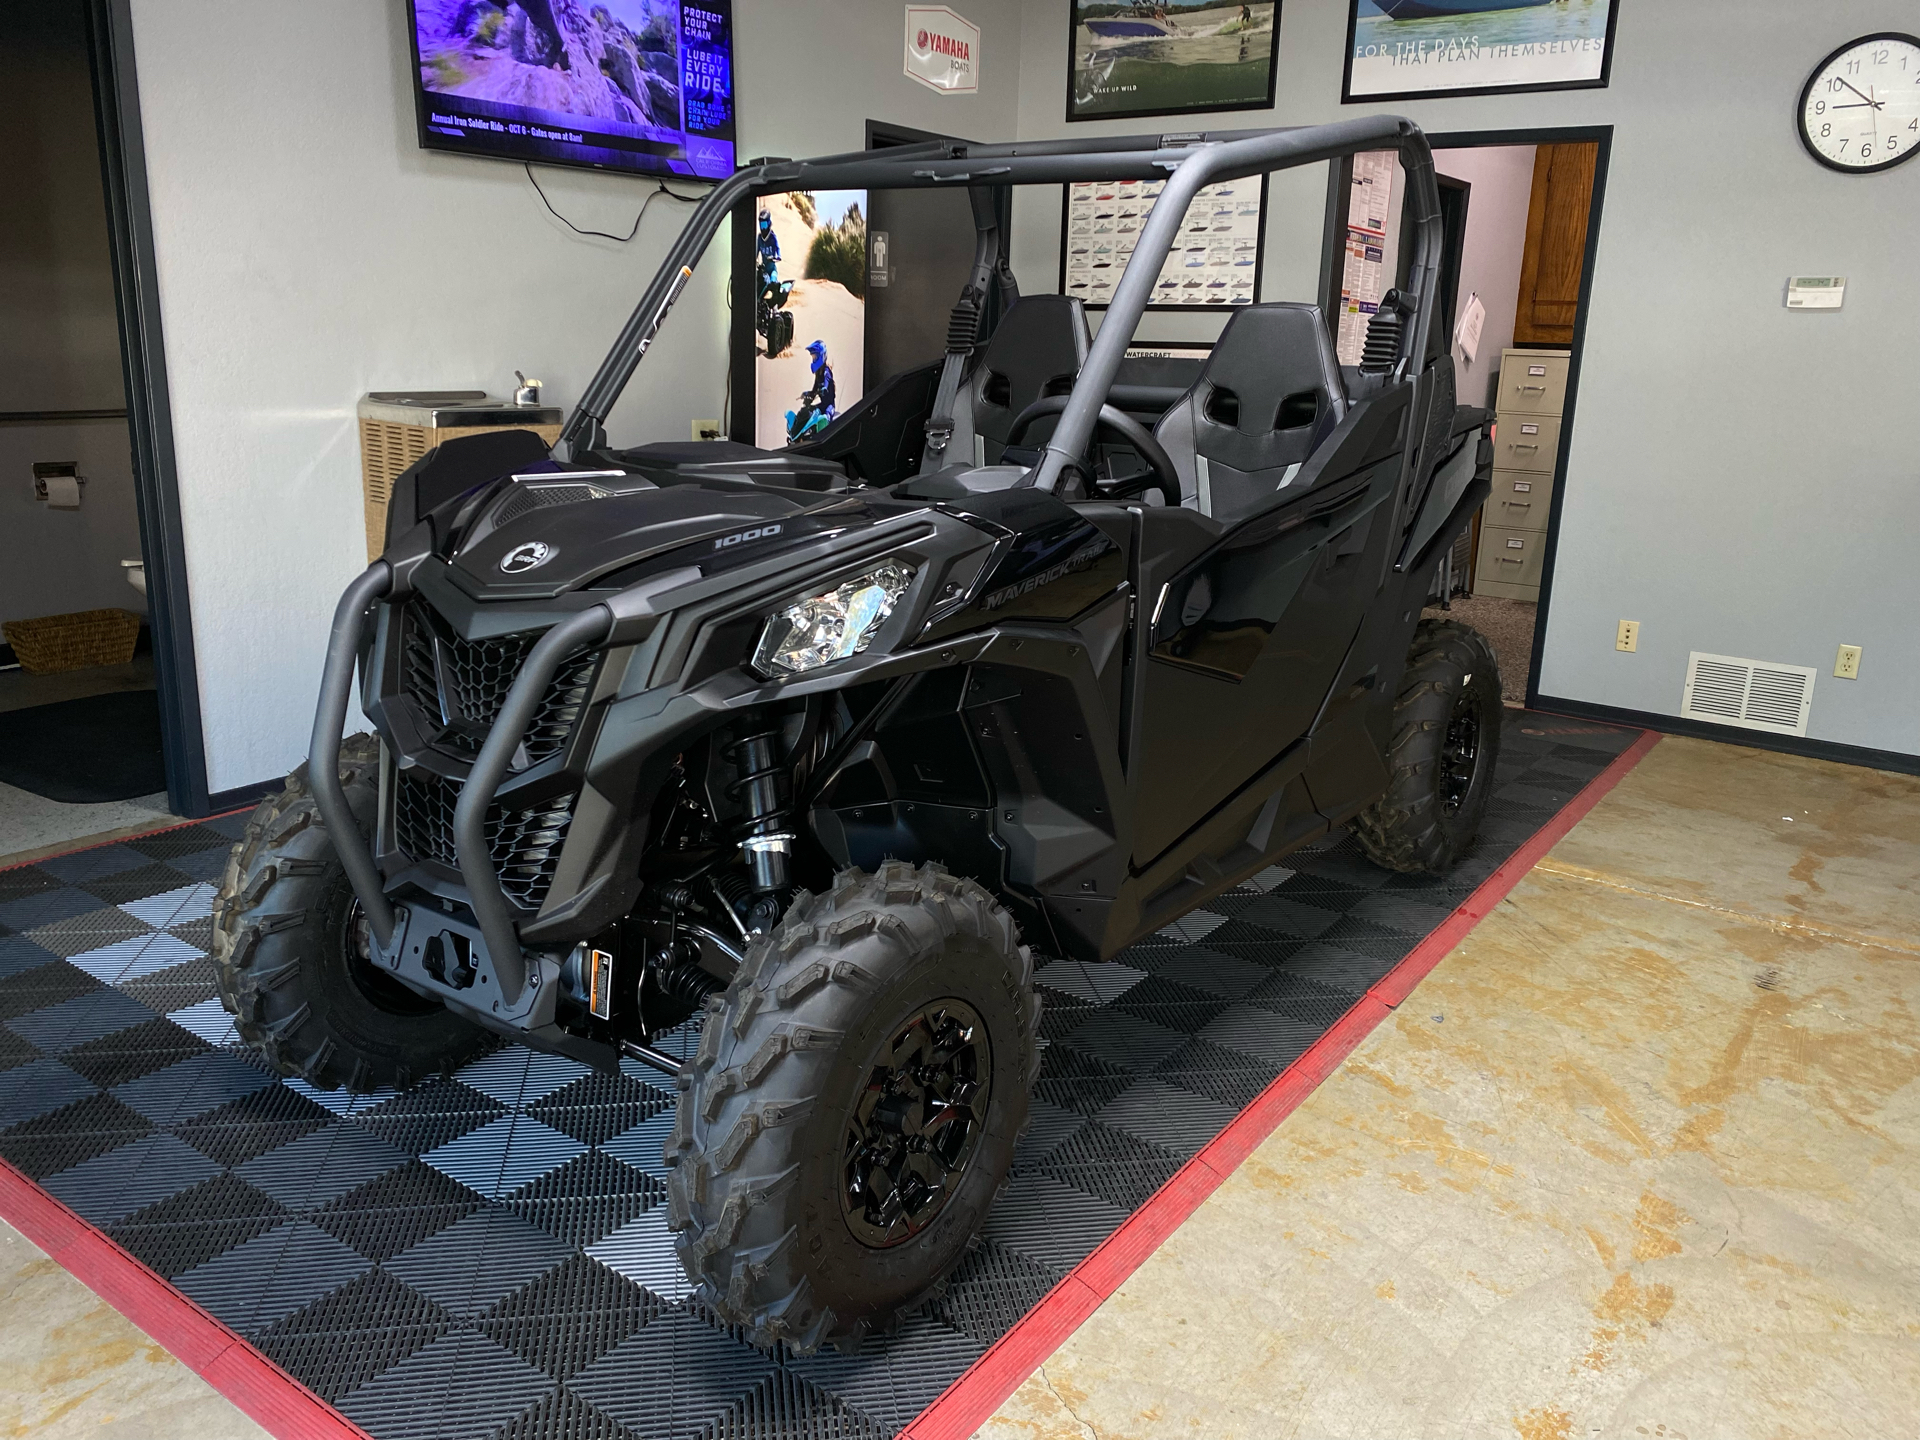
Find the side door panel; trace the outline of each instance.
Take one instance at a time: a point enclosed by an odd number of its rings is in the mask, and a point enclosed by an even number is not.
[[[1290,502],[1249,518],[1161,585],[1143,573],[1135,707],[1137,719],[1130,769],[1135,799],[1134,866],[1142,869],[1308,733],[1321,711],[1382,577],[1393,526],[1393,497],[1401,475],[1401,455],[1376,434],[1341,448],[1360,465],[1348,470],[1337,452],[1321,474],[1346,474],[1313,486]],[[1140,547],[1143,558],[1154,550],[1150,532]]]

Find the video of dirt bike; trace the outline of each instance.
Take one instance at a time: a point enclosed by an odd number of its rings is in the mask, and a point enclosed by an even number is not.
[[[775,450],[814,436],[863,396],[867,265],[866,193],[862,191],[789,192],[760,198],[755,207],[755,444]]]

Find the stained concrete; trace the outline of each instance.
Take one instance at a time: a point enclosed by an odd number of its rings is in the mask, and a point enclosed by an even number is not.
[[[148,1440],[161,1436],[197,1440],[262,1440],[268,1434],[12,1228],[0,1224],[0,1436],[32,1436],[42,1440]]]
[[[1920,1032],[1920,780],[1687,740],[1668,739],[1552,853],[1413,995],[978,1432],[986,1440],[1381,1436],[1664,1437],[1912,1435],[1920,1405]]]

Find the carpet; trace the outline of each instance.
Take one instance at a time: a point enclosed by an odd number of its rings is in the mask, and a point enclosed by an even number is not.
[[[148,690],[110,693],[0,713],[0,781],[63,804],[97,804],[151,795],[166,788],[156,691]]]

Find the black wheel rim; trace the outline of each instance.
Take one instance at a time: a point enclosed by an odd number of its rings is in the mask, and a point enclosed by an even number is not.
[[[972,1006],[950,997],[927,1004],[898,1027],[872,1067],[849,1120],[843,1163],[842,1210],[851,1231],[866,1246],[885,1249],[912,1239],[934,1221],[958,1187],[984,1131],[991,1086],[991,1052],[984,1023]]]
[[[1454,702],[1442,751],[1440,766],[1440,786],[1443,811],[1448,815],[1457,814],[1467,802],[1477,777],[1481,752],[1481,727],[1480,708],[1470,686],[1464,687]]]

